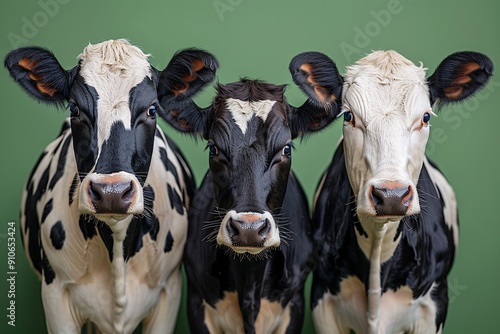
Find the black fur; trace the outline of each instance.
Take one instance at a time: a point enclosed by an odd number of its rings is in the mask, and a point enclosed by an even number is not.
[[[68,71],[64,70],[51,52],[45,49],[37,47],[26,47],[12,51],[5,57],[4,64],[15,81],[17,81],[26,92],[38,100],[43,102],[55,104],[59,106],[63,106],[69,95],[70,81],[75,70]],[[51,89],[55,90],[53,97],[40,90],[39,84]],[[31,69],[21,66],[23,59],[29,62]]]
[[[465,99],[471,96],[477,90],[486,85],[493,71],[494,67],[492,61],[485,55],[477,52],[465,51],[454,53],[445,58],[439,65],[433,74],[428,78],[430,92],[431,104],[437,102],[439,109],[448,103]],[[446,89],[456,89],[461,91],[456,97],[450,98],[446,96]],[[467,67],[474,64],[478,67],[471,72],[467,71]],[[466,81],[461,84],[460,80]]]
[[[201,130],[209,140],[209,161],[210,169],[193,201],[189,214],[189,227],[184,256],[188,281],[188,302],[190,330],[197,333],[208,333],[204,320],[203,301],[214,307],[228,292],[236,292],[245,332],[254,333],[256,320],[263,299],[278,303],[283,307],[290,307],[291,320],[286,333],[299,333],[302,327],[304,312],[303,284],[311,268],[308,264],[312,250],[310,224],[307,200],[300,185],[290,172],[291,156],[283,153],[284,146],[291,145],[293,135],[290,129],[289,108],[284,96],[285,86],[275,85],[256,80],[242,79],[237,82],[225,85],[219,84],[211,109],[207,109],[202,121],[208,123],[191,126]],[[269,249],[259,256],[247,255],[237,255],[229,248],[216,246],[214,235],[218,229],[216,225],[228,210],[239,212],[270,212],[282,232],[280,249]],[[276,101],[264,122],[258,117],[251,118],[245,133],[234,122],[225,104],[228,98],[250,101],[270,100]],[[211,221],[213,226],[204,224]]]
[[[331,123],[339,113],[339,107],[341,104],[341,93],[343,80],[338,71],[335,63],[327,56],[318,52],[305,52],[294,57],[291,61],[289,67],[293,80],[308,97],[308,100],[299,108],[291,108],[291,116],[292,132],[296,137],[306,132],[311,132],[320,130]],[[300,67],[303,66],[311,71],[309,73]]]
[[[57,221],[52,227],[50,233],[50,237],[53,247],[58,250],[62,249],[63,245],[66,238],[66,234],[63,225],[61,221]]]

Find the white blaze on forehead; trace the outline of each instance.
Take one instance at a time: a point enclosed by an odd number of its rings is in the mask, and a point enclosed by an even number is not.
[[[98,112],[97,123],[98,134],[97,136],[99,148],[109,136],[111,127],[114,123],[122,122],[126,130],[131,128],[131,112],[129,108],[129,96],[131,89],[143,81],[146,77],[151,78],[151,70],[150,65],[147,59],[148,55],[144,54],[140,49],[132,45],[127,40],[110,40],[105,42],[93,45],[89,44],[83,51],[79,57],[80,63],[80,74],[84,79],[86,84],[95,88],[98,95],[97,108]]]
[[[271,100],[251,101],[245,101],[237,99],[229,98],[226,101],[226,105],[231,113],[233,118],[236,123],[240,128],[243,133],[245,133],[249,122],[254,115],[262,119],[263,122],[265,122],[267,118],[269,113],[276,102]]]

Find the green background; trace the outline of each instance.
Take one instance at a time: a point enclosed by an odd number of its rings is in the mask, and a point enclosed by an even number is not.
[[[41,3],[58,1],[2,1],[0,8],[0,53],[2,57],[16,46],[39,45],[52,49],[65,69],[76,65],[76,57],[87,44],[114,38],[126,38],[152,55],[150,63],[162,70],[175,51],[187,47],[201,47],[217,55],[221,65],[217,79],[222,83],[233,82],[244,76],[261,79],[278,84],[290,84],[286,94],[290,103],[298,106],[306,98],[293,84],[287,68],[292,56],[311,49],[324,52],[334,59],[343,74],[344,68],[371,50],[394,49],[416,63],[422,61],[430,74],[445,56],[459,50],[475,50],[487,54],[500,67],[500,3],[496,0],[425,1],[411,0],[392,1],[268,0],[209,0],[143,1],[94,0],[90,1],[62,0],[46,14]],[[500,115],[498,111],[500,79],[493,77],[489,85],[477,97],[462,104],[445,108],[437,119],[433,118],[428,154],[436,161],[455,189],[459,203],[461,228],[460,246],[454,267],[449,277],[451,299],[445,333],[498,333],[500,283],[500,224],[498,216],[500,180],[499,176]],[[34,102],[12,81],[2,66],[0,73],[2,107],[0,125],[0,206],[0,333],[46,333],[40,295],[40,283],[28,264],[18,237],[16,261],[16,328],[7,326],[7,222],[14,220],[19,234],[19,205],[24,182],[42,150],[56,135],[67,113]],[[330,161],[342,127],[337,123],[322,133],[296,143],[293,166],[307,192],[310,202],[321,173]],[[183,150],[193,168],[198,184],[207,166],[207,154],[204,143],[176,133],[163,123],[163,128],[174,138]],[[187,333],[185,304],[183,299],[176,333]],[[206,106],[215,91],[210,87],[195,100],[201,105]],[[308,311],[304,332],[313,333],[310,315]]]

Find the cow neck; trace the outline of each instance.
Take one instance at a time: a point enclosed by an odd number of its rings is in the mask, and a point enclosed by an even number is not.
[[[132,215],[125,219],[114,224],[108,224],[113,233],[113,249],[112,270],[114,293],[114,303],[115,307],[113,313],[113,322],[116,334],[123,332],[124,322],[123,316],[125,308],[127,304],[126,289],[126,281],[125,277],[126,273],[123,245],[128,227],[132,219]]]
[[[368,281],[367,304],[368,302],[368,319],[369,333],[374,334],[378,333],[378,324],[381,312],[381,297],[382,293],[381,270],[382,264],[391,257],[399,243],[400,239],[398,235],[398,227],[401,220],[393,221],[389,221],[385,223],[368,220],[364,221],[360,218],[360,222],[366,234],[362,235],[356,234],[358,239],[358,244],[366,256],[369,260],[370,266]]]
[[[246,333],[255,333],[255,322],[260,309],[260,302],[262,295],[262,291],[265,273],[268,261],[258,260],[241,260],[236,258],[231,260],[231,268],[234,275],[235,284],[238,296],[238,301],[242,314],[245,332]]]

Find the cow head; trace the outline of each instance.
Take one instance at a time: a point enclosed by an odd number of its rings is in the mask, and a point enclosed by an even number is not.
[[[195,134],[200,134],[208,141],[209,165],[213,188],[216,210],[221,213],[216,238],[218,244],[227,246],[238,253],[258,254],[267,248],[280,246],[279,214],[283,202],[291,166],[292,140],[303,133],[318,130],[330,123],[338,112],[335,102],[339,92],[332,87],[338,87],[339,81],[335,81],[334,64],[325,55],[312,53],[293,60],[290,67],[296,81],[307,93],[309,100],[297,109],[287,103],[284,95],[285,87],[254,80],[243,79],[234,83],[218,86],[217,94],[211,106],[202,110],[193,105],[191,110],[178,111],[164,108],[167,112],[165,116],[169,123],[181,130]]]
[[[148,57],[138,48],[123,40],[112,40],[94,45],[88,45],[79,57],[78,65],[68,71],[63,69],[53,54],[45,49],[34,47],[17,49],[6,56],[5,65],[14,79],[32,96],[41,101],[57,105],[68,104],[76,165],[80,179],[78,207],[80,213],[90,214],[111,225],[132,215],[140,214],[144,211],[143,187],[147,177],[153,150],[156,127],[156,116],[162,105],[172,102],[177,104],[189,101],[190,97],[213,79],[218,65],[214,57],[204,51],[191,49],[177,53],[163,71],[158,71],[149,64]]]
[[[345,160],[349,180],[357,200],[357,217],[383,222],[419,213],[420,209],[419,199],[416,187],[425,155],[425,148],[428,140],[431,120],[435,114],[431,106],[441,107],[445,104],[460,101],[472,95],[488,81],[493,69],[492,63],[488,57],[476,52],[461,52],[450,55],[442,61],[432,76],[426,79],[426,69],[415,65],[395,51],[376,51],[361,59],[354,65],[348,66],[343,85],[341,113],[344,119],[343,129]]]

